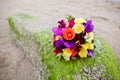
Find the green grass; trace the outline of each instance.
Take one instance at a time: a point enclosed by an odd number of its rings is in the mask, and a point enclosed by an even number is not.
[[[95,56],[92,58],[88,57],[83,59],[77,59],[69,61],[66,61],[62,58],[59,60],[53,52],[54,46],[53,48],[52,41],[52,33],[49,31],[44,31],[42,32],[30,33],[26,35],[32,35],[30,34],[34,35],[30,37],[34,37],[36,41],[38,47],[37,48],[38,52],[42,57],[42,62],[47,65],[47,67],[49,71],[49,76],[48,80],[60,80],[58,79],[67,80],[74,80],[73,74],[80,74],[84,76],[82,72],[80,70],[85,66],[87,66],[91,68],[97,65],[104,65],[104,67],[107,71],[108,74],[112,77],[113,77],[113,80],[120,80],[120,67],[117,60],[116,59],[115,55],[112,49],[102,38],[97,35],[95,37],[95,48],[96,46],[95,52]],[[14,18],[15,17],[10,17],[9,20],[10,27],[12,31],[16,34],[16,38],[19,39],[21,37],[27,37],[27,36],[20,33],[16,28],[16,22]],[[33,17],[26,14],[19,14],[16,16],[20,16],[21,19],[33,19]],[[109,76],[103,76],[106,78]]]
[[[21,38],[20,37],[20,33],[19,32],[15,27],[14,17],[10,16],[12,17],[9,17],[8,21],[10,26],[10,28],[15,34],[17,39]]]
[[[50,72],[49,80],[57,80],[61,79],[66,80],[74,80],[73,77],[73,75],[77,73],[81,74],[83,73],[80,73],[80,70],[85,66],[91,67],[91,68],[96,65],[102,64],[106,67],[105,68],[110,76],[114,78],[114,80],[119,80],[120,78],[119,74],[120,74],[119,70],[120,70],[119,64],[118,63],[115,57],[114,52],[113,52],[111,47],[105,42],[104,41],[104,40],[96,35],[95,45],[96,45],[95,53],[95,57],[91,58],[90,57],[82,59],[78,59],[69,61],[66,61],[62,58],[59,60],[53,52],[53,48],[54,50],[52,43],[49,41],[53,39],[51,38],[52,34],[48,32],[44,32],[42,33],[38,33],[36,34],[36,38],[38,45],[40,49],[39,50],[40,55],[42,55],[42,60],[47,66]],[[101,43],[96,43],[99,42]]]
[[[96,40],[102,41],[101,42],[102,48],[101,49],[101,53],[99,54],[97,50],[96,52],[95,50],[95,53],[98,53],[97,56],[100,56],[100,59],[101,61],[105,66],[109,74],[114,77],[114,80],[120,80],[120,65],[118,64],[118,60],[117,60],[115,55],[112,49],[104,40],[105,39],[103,39],[97,35],[96,36]]]
[[[18,39],[22,36],[20,35],[24,36],[26,35],[22,35],[19,31],[18,29],[17,31],[16,24],[18,24],[16,18],[20,17],[18,18],[22,20],[22,19],[26,20],[24,19],[29,20],[36,19],[36,17],[31,16],[27,14],[18,13],[16,14],[14,15],[16,16],[11,16],[8,18],[8,22],[10,26],[10,28],[15,34],[17,39]],[[24,27],[21,23],[20,27]]]

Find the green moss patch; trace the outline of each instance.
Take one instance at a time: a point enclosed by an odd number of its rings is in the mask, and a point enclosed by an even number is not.
[[[120,67],[114,53],[112,49],[101,37],[96,34],[95,37],[95,41],[94,43],[96,48],[95,49],[95,56],[91,58],[89,57],[81,59],[77,59],[68,61],[66,61],[62,58],[60,59],[59,57],[61,56],[56,56],[53,52],[54,48],[52,42],[52,32],[47,30],[38,31],[34,32],[27,30],[27,31],[25,30],[27,34],[24,34],[19,30],[18,25],[22,25],[23,29],[23,33],[26,26],[24,25],[21,24],[23,23],[18,24],[16,23],[19,23],[19,20],[16,20],[15,17],[18,17],[19,19],[26,20],[26,19],[31,21],[35,18],[32,16],[30,16],[26,14],[19,14],[12,16],[9,18],[9,22],[11,29],[14,33],[16,36],[16,40],[20,40],[18,41],[21,42],[20,38],[24,36],[25,37],[21,39],[24,41],[26,41],[29,39],[33,39],[30,41],[34,42],[37,47],[36,47],[35,51],[37,52],[37,56],[39,56],[35,58],[40,58],[42,62],[42,64],[46,65],[47,69],[46,75],[48,75],[47,78],[43,78],[43,79],[54,80],[90,80],[119,80],[120,78]],[[41,74],[45,71],[44,70],[39,74],[42,78]],[[33,51],[28,53],[34,55]],[[28,44],[31,44],[31,42],[28,42]],[[22,44],[23,48],[25,44]],[[39,61],[36,61],[36,63],[39,63]],[[40,66],[41,65],[37,66],[39,68]],[[25,46],[28,47],[30,46]],[[23,49],[25,49],[24,47]],[[33,49],[32,47],[31,49]]]

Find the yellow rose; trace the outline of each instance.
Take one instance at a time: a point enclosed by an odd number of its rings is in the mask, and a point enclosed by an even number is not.
[[[78,34],[82,32],[83,30],[84,32],[84,26],[81,24],[75,24],[72,29],[76,32],[74,33],[78,33]]]
[[[86,22],[86,20],[82,18],[78,18],[80,19],[75,19],[75,24],[81,24],[85,22]]]

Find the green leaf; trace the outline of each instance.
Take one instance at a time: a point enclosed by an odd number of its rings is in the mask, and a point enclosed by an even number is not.
[[[57,56],[56,56],[59,61],[61,58],[63,53],[58,53]]]
[[[66,19],[71,20],[75,18],[71,15],[70,14],[67,18],[66,16]]]

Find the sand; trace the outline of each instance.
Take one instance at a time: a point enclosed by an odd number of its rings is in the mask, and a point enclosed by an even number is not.
[[[0,80],[35,80],[36,78],[34,74],[33,66],[31,64],[26,57],[24,51],[17,46],[16,45],[15,41],[12,36],[12,34],[10,30],[9,25],[7,21],[8,17],[13,14],[18,12],[22,12],[27,13],[32,15],[44,17],[44,21],[42,18],[42,22],[43,21],[47,24],[47,21],[51,21],[49,23],[51,22],[51,26],[52,24],[57,22],[57,20],[65,17],[69,15],[72,15],[76,17],[81,17],[85,18],[92,19],[94,24],[95,24],[95,29],[96,33],[103,37],[111,46],[115,52],[115,54],[117,58],[119,61],[120,63],[120,35],[119,37],[120,33],[120,1],[118,0],[74,0],[63,0],[65,1],[59,0],[1,0],[0,3]]]

